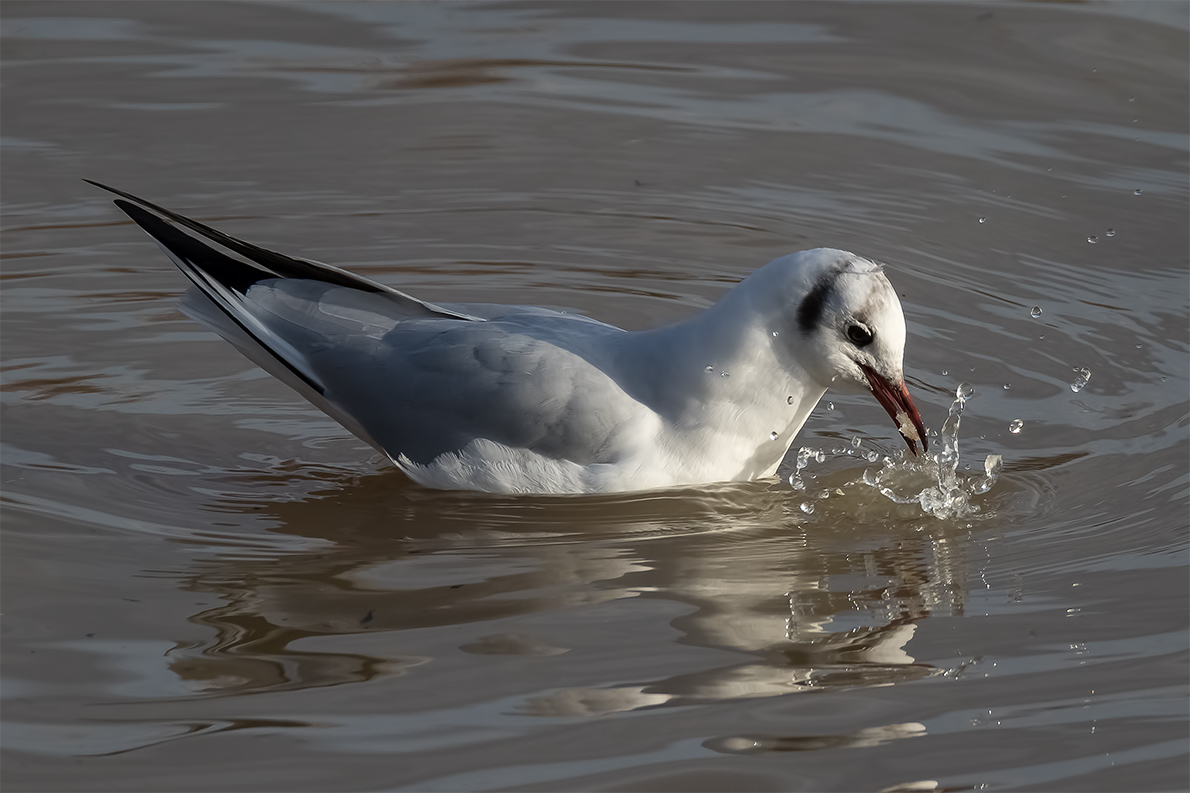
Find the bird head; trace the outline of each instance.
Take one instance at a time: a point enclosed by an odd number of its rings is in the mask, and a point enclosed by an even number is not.
[[[773,262],[785,269],[785,288],[781,290],[786,330],[794,340],[788,346],[800,366],[821,386],[847,393],[871,392],[896,423],[897,428],[915,455],[919,441],[924,452],[927,447],[926,430],[904,382],[903,362],[906,328],[900,300],[879,264],[847,252],[833,249],[817,249],[793,254]]]

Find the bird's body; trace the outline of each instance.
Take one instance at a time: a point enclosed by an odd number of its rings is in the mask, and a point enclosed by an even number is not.
[[[905,331],[899,303],[879,265],[842,251],[822,249],[784,256],[752,274],[709,309],[681,323],[634,333],[581,316],[538,307],[479,304],[435,306],[342,270],[260,249],[114,189],[127,200],[116,203],[153,237],[195,284],[182,308],[384,454],[414,480],[429,487],[511,493],[573,493],[625,491],[771,477],[818,400],[832,386],[870,387],[912,440],[926,441],[923,426],[904,388],[900,365]],[[865,343],[835,339],[836,324]]]

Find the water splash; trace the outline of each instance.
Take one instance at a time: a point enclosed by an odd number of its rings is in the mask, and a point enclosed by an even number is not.
[[[804,490],[806,486],[802,476],[802,471],[807,467],[810,457],[815,455],[815,451],[807,447],[800,447],[795,462],[795,470],[790,475],[788,480],[790,485],[796,490]]]
[[[1084,367],[1077,367],[1072,370],[1076,376],[1074,381],[1070,385],[1071,390],[1076,393],[1081,392],[1086,386],[1092,374],[1090,370]]]
[[[958,474],[959,454],[959,428],[966,401],[974,396],[974,388],[966,383],[961,383],[956,390],[956,397],[950,408],[948,417],[941,430],[942,450],[934,456],[937,481],[936,485],[923,489],[917,496],[923,510],[941,519],[972,514],[978,509],[970,503],[970,496],[990,490],[1000,470],[1000,456],[989,455],[985,463],[985,477],[975,482]]]
[[[876,489],[883,497],[900,504],[918,504],[924,512],[942,520],[972,516],[980,511],[971,498],[987,492],[993,487],[1003,468],[1001,455],[988,455],[984,462],[982,475],[959,472],[959,429],[966,402],[975,395],[974,387],[964,382],[957,387],[948,417],[938,435],[941,450],[931,455],[909,456],[903,449],[894,457],[886,456],[882,458],[873,450],[861,456],[873,463],[880,459],[880,467],[869,467],[853,485],[861,484]],[[810,461],[823,462],[825,458],[823,452],[804,447],[798,450],[795,470],[788,479],[795,490],[808,491],[815,477],[803,473]],[[829,492],[813,494],[818,498],[829,498]]]

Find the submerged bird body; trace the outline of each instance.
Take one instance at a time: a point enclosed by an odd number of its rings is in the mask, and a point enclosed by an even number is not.
[[[511,493],[572,493],[627,491],[772,476],[812,409],[828,388],[871,390],[897,422],[911,448],[925,440],[924,427],[905,389],[901,366],[906,331],[899,301],[879,265],[841,250],[819,249],[784,256],[756,271],[707,310],[685,322],[632,333],[582,316],[537,307],[482,304],[433,305],[333,267],[266,251],[110,187],[124,199],[115,203],[157,241],[194,284],[181,307],[389,458],[412,479],[429,487]]]

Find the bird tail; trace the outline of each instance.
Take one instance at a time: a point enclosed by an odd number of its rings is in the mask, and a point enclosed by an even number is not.
[[[424,302],[386,286],[329,265],[293,257],[248,243],[123,191],[89,180],[85,181],[119,196],[114,203],[157,243],[194,285],[179,305],[186,314],[226,339],[255,363],[287,384],[366,442],[384,451],[345,410],[340,409],[310,358],[311,339],[295,336],[293,322],[278,322],[277,300],[268,301],[281,292],[300,308],[301,318],[315,324],[307,329],[313,341],[318,341],[319,298],[330,298],[351,306],[365,304],[392,324],[411,317],[437,317],[481,321],[477,318]],[[259,284],[261,288],[249,296],[250,289]],[[340,326],[329,331],[344,332]]]

